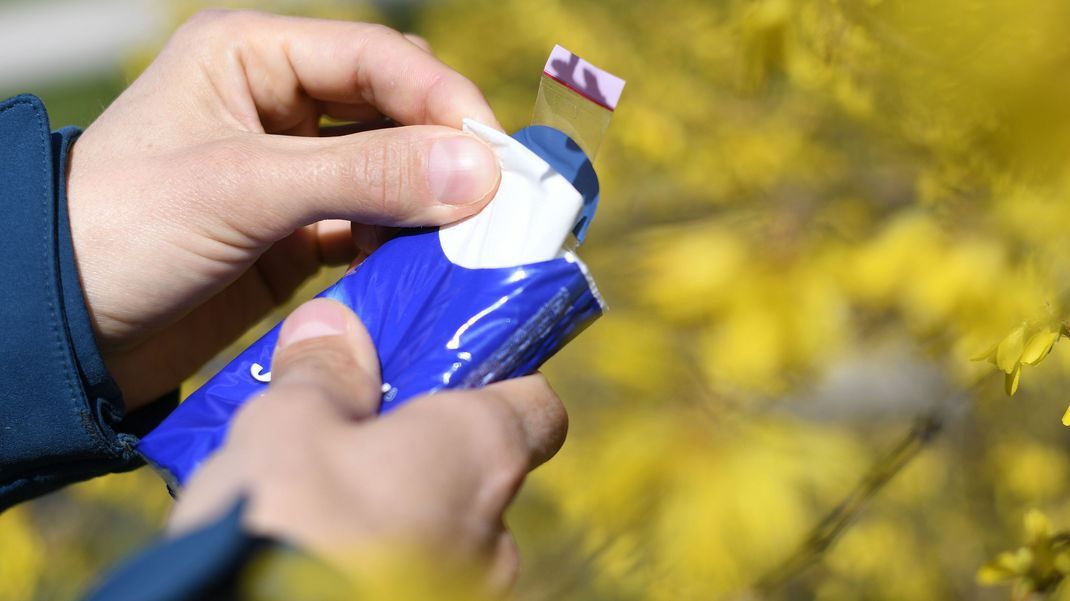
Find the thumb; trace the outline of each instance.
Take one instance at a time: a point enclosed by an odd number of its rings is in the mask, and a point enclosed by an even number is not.
[[[299,228],[324,219],[343,219],[364,224],[408,227],[448,224],[478,212],[494,195],[500,178],[500,167],[494,151],[475,136],[442,126],[409,126],[369,131],[345,136],[320,138],[250,134],[222,141],[218,154],[226,157],[227,170],[211,164],[205,173],[217,173],[216,181],[207,181],[206,197],[217,199],[223,221],[259,243],[272,243]],[[205,158],[209,161],[218,153],[210,152]]]
[[[302,304],[287,318],[280,329],[272,365],[272,380],[269,396],[285,399],[287,403],[294,403],[292,396],[301,398],[301,405],[313,411],[324,409],[352,420],[373,416],[379,407],[381,392],[379,361],[370,336],[355,314],[345,306],[333,300],[318,298]],[[320,405],[314,409],[308,405]]]

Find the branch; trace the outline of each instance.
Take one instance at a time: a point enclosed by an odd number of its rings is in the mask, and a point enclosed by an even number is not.
[[[760,597],[765,597],[778,590],[818,561],[873,497],[915,457],[935,439],[942,429],[944,420],[940,412],[934,410],[917,418],[911,428],[893,448],[875,463],[851,492],[817,524],[797,549],[780,564],[756,581],[750,591]]]

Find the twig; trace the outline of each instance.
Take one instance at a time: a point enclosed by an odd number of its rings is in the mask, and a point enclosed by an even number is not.
[[[943,417],[937,410],[917,417],[911,428],[893,448],[874,464],[854,489],[813,528],[808,536],[795,551],[776,567],[757,580],[750,591],[762,598],[776,591],[818,561],[872,498],[940,433],[944,422]]]

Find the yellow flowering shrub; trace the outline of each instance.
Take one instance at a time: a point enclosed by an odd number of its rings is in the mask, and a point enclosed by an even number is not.
[[[274,2],[258,6],[318,16],[383,19],[426,36],[439,56],[479,84],[508,130],[528,124],[542,61],[556,42],[629,80],[596,164],[603,187],[600,214],[582,251],[612,309],[545,368],[572,413],[572,432],[560,456],[533,474],[509,518],[525,558],[517,599],[985,599],[1070,597],[1061,582],[1070,569],[1062,529],[1070,529],[1065,433],[1058,421],[1069,401],[1070,355],[1061,343],[1070,314],[1070,149],[1069,4],[1061,0],[669,0],[654,3],[625,0],[446,0],[426,3],[377,3],[381,10],[342,2]],[[153,475],[139,472],[80,485],[0,515],[0,599],[69,599],[99,571],[150,537],[169,504]],[[375,580],[365,594],[419,596],[424,589],[404,572],[395,586]],[[176,22],[202,4],[187,0],[173,2]],[[48,584],[60,565],[66,584]],[[1025,515],[1026,545],[1016,548]],[[932,427],[909,429],[918,417]]]

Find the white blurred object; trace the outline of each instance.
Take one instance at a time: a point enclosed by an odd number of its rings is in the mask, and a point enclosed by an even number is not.
[[[159,0],[40,0],[0,4],[0,88],[9,92],[32,91],[31,86],[51,83],[70,78],[84,78],[116,67],[131,48],[158,40],[167,26],[165,7]]]
[[[812,386],[799,390],[785,398],[779,406],[787,412],[813,419],[834,421],[853,420],[870,421],[912,416],[944,408],[953,403],[965,406],[956,394],[957,389],[931,357],[910,342],[899,340],[891,340],[872,345],[863,355],[850,356],[830,366]]]

